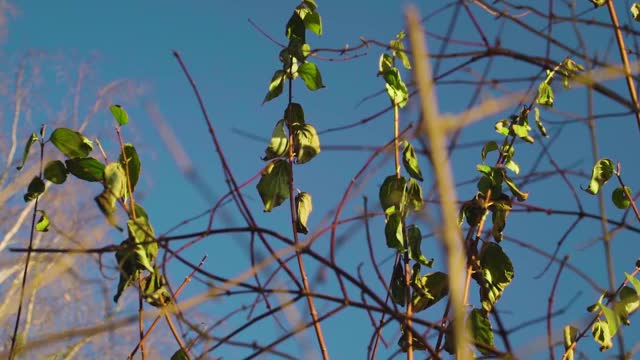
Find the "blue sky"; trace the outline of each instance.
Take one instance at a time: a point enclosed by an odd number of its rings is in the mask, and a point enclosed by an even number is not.
[[[279,68],[278,47],[249,24],[249,18],[277,40],[285,42],[284,26],[297,2],[158,2],[152,3],[116,1],[100,3],[69,1],[62,3],[18,3],[19,12],[10,23],[8,39],[3,46],[4,63],[15,66],[27,51],[38,50],[45,65],[38,95],[51,106],[34,106],[33,123],[68,121],[69,84],[74,82],[73,66],[90,61],[91,73],[86,81],[87,91],[80,98],[81,115],[89,111],[99,87],[118,78],[136,82],[136,97],[115,94],[111,101],[125,105],[132,120],[123,135],[137,146],[143,160],[143,174],[137,190],[158,234],[213,205],[226,190],[223,175],[195,98],[171,52],[179,51],[200,89],[236,179],[241,183],[255,175],[264,165],[260,159],[275,122],[280,119],[286,104],[284,97],[261,105],[272,72]],[[317,61],[327,88],[311,93],[298,81],[294,86],[294,100],[302,104],[308,121],[320,131],[355,122],[388,106],[388,100],[382,95],[360,104],[360,100],[384,88],[381,79],[376,77],[378,57],[383,49],[371,46],[356,60],[340,62]],[[409,2],[359,1],[318,3],[324,26],[323,37],[307,36],[312,48],[357,47],[360,37],[388,42],[404,26],[402,13]],[[314,210],[310,222],[313,230],[326,220],[370,151],[324,151],[313,162],[296,168],[296,186],[314,196]],[[547,260],[506,241],[503,246],[516,267],[516,277],[499,304],[506,322],[512,326],[544,314],[557,263],[540,279],[534,279]],[[559,166],[589,174],[592,163],[587,126],[581,123],[561,124],[570,118],[566,113],[585,113],[586,90],[557,91],[557,112],[542,112],[552,136],[558,136],[550,150]],[[249,267],[247,236],[206,238],[183,254],[196,264],[204,252],[210,256],[203,269],[231,278]],[[366,312],[346,310],[323,324],[333,358],[361,358],[372,330]],[[638,179],[633,150],[639,136],[632,116],[599,121],[597,127],[601,154],[622,161],[625,180],[632,186]],[[505,233],[552,252],[558,239],[575,217],[513,213]],[[601,243],[585,246],[601,234],[598,221],[586,220],[574,231],[559,254],[571,253],[571,262],[606,287]],[[471,8],[492,42],[499,36],[503,47],[543,57],[546,43],[512,24],[495,20],[475,7]],[[208,186],[208,194],[199,193],[185,178],[156,130],[147,107],[156,106]],[[570,273],[564,272],[555,306],[563,306],[578,293],[572,310],[554,319],[555,335],[567,323],[586,320],[585,308],[600,296]],[[359,128],[321,134],[322,145],[381,145],[392,137],[392,116],[388,114]],[[338,263],[354,273],[362,262],[365,276],[380,295],[384,293],[367,259],[363,229],[346,227],[338,232],[346,239],[338,255]],[[558,175],[526,186],[531,195],[528,203],[545,208],[576,210],[574,198]],[[378,211],[377,188],[394,167],[389,156],[381,156],[345,209],[345,217],[357,215],[362,209],[362,195],[369,196],[371,209]],[[259,224],[289,234],[287,205],[265,215],[253,183],[243,192]],[[437,87],[441,112],[461,112],[469,106],[474,86],[442,83]],[[630,272],[640,251],[633,233],[622,233],[615,236],[616,280],[621,281],[624,271]],[[456,150],[451,158],[458,182],[475,178],[475,164],[480,162],[479,147]],[[539,69],[505,58],[496,58],[489,75],[498,79],[539,74]],[[617,64],[616,50],[607,48],[612,38],[606,30],[585,28],[592,54]],[[462,133],[460,143],[499,139],[492,124],[509,113],[473,125]],[[113,121],[106,108],[93,117],[85,135],[105,134],[104,144],[114,146]],[[513,335],[513,346],[525,353],[527,344],[544,343],[544,323],[539,323]],[[209,325],[237,306],[234,299],[221,299],[196,310],[208,316],[202,325]],[[526,175],[543,148],[537,145],[518,144],[516,157]],[[482,43],[474,27],[463,14],[451,38]],[[273,322],[265,322],[244,334],[244,340],[268,341],[278,331]],[[379,262],[393,255],[384,245],[382,218],[371,222]],[[597,200],[577,188],[588,183],[584,176],[569,177],[587,211],[597,213]],[[309,260],[308,268],[314,289],[336,294],[335,279],[329,275],[326,282],[315,282],[318,265]],[[453,13],[449,10],[425,23],[429,32],[444,34]],[[472,80],[484,71],[485,60],[451,76],[446,80]],[[224,208],[229,217],[217,221],[215,228],[244,225],[232,203]],[[423,241],[423,251],[436,259],[436,269],[444,269],[439,245],[431,238]],[[570,25],[558,25],[553,33],[574,48],[578,46]],[[596,95],[595,113],[621,112],[619,106]],[[401,115],[403,127],[419,117],[415,100]],[[177,263],[170,266],[172,283],[178,284],[189,270]],[[474,184],[459,187],[459,199],[466,200],[475,194]],[[135,311],[133,291],[126,293],[123,315]],[[207,288],[197,280],[188,287],[184,296],[193,296]],[[423,312],[425,319],[436,321],[442,314],[442,305]],[[282,348],[299,356],[303,353],[299,342],[290,340]],[[243,322],[242,314],[214,335],[221,336]],[[328,236],[321,237],[313,247],[320,253],[328,252]],[[228,347],[210,355],[231,358],[241,356]],[[588,338],[581,346],[586,353],[597,357],[597,349]],[[639,340],[633,325],[625,331],[630,345]],[[532,15],[523,19],[540,29],[546,22]],[[71,68],[70,79],[59,75],[56,63]],[[430,224],[437,224],[433,209],[422,233],[431,233]],[[202,229],[202,220],[183,227],[184,232]],[[451,43],[448,51],[481,50]],[[569,54],[553,47],[551,57],[560,60]],[[434,10],[432,1],[419,4],[423,14]],[[504,84],[510,90],[523,90],[529,83]],[[608,85],[626,95],[621,81],[611,81]],[[441,63],[439,74],[458,63],[452,60]],[[543,157],[538,170],[553,170],[547,158]],[[237,130],[265,138],[260,142],[239,134]],[[430,37],[429,47],[436,52],[442,43]],[[395,344],[396,326],[384,333]],[[623,212],[610,207],[607,214],[618,219]],[[430,175],[429,161],[421,157],[423,172]],[[606,22],[604,11],[587,14]],[[311,331],[300,341],[314,344]],[[499,91],[485,90],[481,96],[500,95]],[[381,350],[385,357],[395,351],[394,346]],[[381,268],[389,273],[392,260],[387,260]],[[306,305],[300,301],[297,311],[306,312]],[[425,192],[433,183],[426,175]],[[579,10],[591,7],[585,0]],[[320,309],[328,309],[327,304],[320,302]]]

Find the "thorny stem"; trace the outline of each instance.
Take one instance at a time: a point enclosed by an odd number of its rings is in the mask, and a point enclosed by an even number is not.
[[[304,290],[317,339],[322,355],[323,360],[328,360],[329,356],[318,315],[313,298],[310,294],[310,289],[308,279],[305,268],[301,250],[300,248],[296,248],[296,256],[303,285]],[[295,245],[299,244],[297,225],[297,211],[294,192],[294,146],[295,140],[291,124],[287,122],[289,133],[289,160],[290,168],[289,191],[289,197],[293,238]],[[288,103],[289,119],[293,119],[292,109],[291,105],[293,102],[293,91],[292,87],[293,79],[289,76],[288,83]]]
[[[32,252],[31,252],[33,244],[36,220],[36,216],[38,211],[38,206],[40,195],[38,195],[35,200],[32,217],[29,242],[28,246],[20,291],[19,303],[12,337],[11,338],[11,344],[9,354],[9,359],[13,360],[17,354],[18,350],[16,347],[17,341],[17,337],[23,305],[28,271]],[[44,140],[46,127],[43,123],[40,130],[40,161],[39,178],[42,178],[43,174],[44,160],[44,147],[45,143]]]

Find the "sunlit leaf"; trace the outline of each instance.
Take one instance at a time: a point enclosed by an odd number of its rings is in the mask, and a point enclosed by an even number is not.
[[[636,278],[625,272],[625,276],[628,281],[633,287],[638,295],[640,296],[640,280],[639,280]]]
[[[172,302],[170,294],[166,286],[165,279],[160,270],[156,267],[153,272],[152,272],[143,279],[142,284],[142,291],[144,299],[151,305],[155,307],[162,307]]]
[[[488,153],[493,151],[498,150],[499,147],[495,141],[488,141],[483,147],[481,151],[481,156],[483,163],[486,159],[486,157]]]
[[[109,109],[117,122],[121,126],[125,125],[128,123],[129,119],[127,112],[120,106],[122,105],[111,105]]]
[[[588,187],[584,190],[589,193],[594,195],[599,193],[600,190],[603,185],[606,184],[613,175],[614,171],[614,164],[610,159],[604,158],[596,162],[592,170],[592,174],[590,182]]]
[[[520,170],[520,168],[518,164],[514,161],[512,160],[508,160],[510,161],[506,162],[505,167],[515,173],[516,175],[519,174]]]
[[[312,10],[311,12],[310,12],[304,17],[303,22],[307,30],[311,31],[320,37],[322,34],[322,22],[320,14],[317,12]]]
[[[483,310],[477,309],[473,309],[470,313],[468,319],[470,326],[472,336],[475,343],[483,344],[489,347],[494,347],[494,338],[492,330],[491,323],[487,315]],[[476,347],[482,354],[487,355],[491,353],[482,347],[476,346]]]
[[[315,128],[309,124],[294,124],[292,128],[294,140],[294,153],[296,157],[296,164],[303,164],[309,161],[321,152],[319,137]]]
[[[395,104],[402,108],[407,104],[409,97],[409,93],[405,83],[402,81],[401,76],[397,68],[393,67],[383,72],[382,75],[385,81],[385,85],[387,93],[391,100],[393,104]]]
[[[630,195],[631,194],[631,190],[630,188],[625,186],[624,188],[621,186],[617,188],[612,192],[612,201],[616,207],[620,209],[624,209],[628,208],[631,204],[631,200],[627,197],[627,191]]]
[[[113,196],[117,199],[124,197],[126,192],[127,182],[125,171],[121,163],[117,162],[111,162],[106,166],[104,171],[105,187]]]
[[[416,277],[412,285],[414,291],[412,296],[413,312],[419,312],[428,308],[434,305],[448,294],[449,287],[448,286],[448,275],[441,272],[434,272],[422,276]]]
[[[492,212],[492,222],[493,226],[492,230],[492,234],[496,242],[502,241],[503,237],[503,232],[506,225],[506,220],[512,207],[511,201],[507,196],[506,199],[502,199],[498,201],[494,201],[494,203],[489,207]]]
[[[422,254],[421,247],[422,235],[420,230],[417,225],[409,225],[407,228],[407,233],[409,252],[409,258],[415,261],[420,264],[430,267],[432,267],[433,263],[433,259],[429,260]]]
[[[141,169],[141,162],[137,152],[133,144],[128,143],[124,145],[124,153],[120,152],[119,161],[123,168],[128,170],[128,174],[131,182],[132,191],[134,191],[138,181],[140,175]],[[125,171],[125,176],[127,173]]]
[[[620,289],[619,294],[620,301],[614,304],[613,311],[619,318],[622,323],[626,325],[630,325],[629,315],[637,310],[640,305],[640,298],[637,293],[632,287],[625,286]]]
[[[413,147],[410,142],[404,140],[403,159],[403,164],[405,169],[409,174],[412,177],[420,181],[424,181],[422,174],[418,161],[416,153]]]
[[[406,198],[408,202],[407,207],[410,211],[414,211],[416,212],[421,211],[424,207],[424,203],[422,187],[420,185],[414,178],[410,178],[407,185]]]
[[[69,158],[82,158],[87,157],[93,148],[93,143],[79,132],[65,128],[57,128],[52,133],[49,140],[65,155]]]
[[[55,184],[60,184],[64,183],[67,177],[67,170],[63,162],[59,160],[54,160],[48,162],[45,166],[43,175],[46,180],[50,181]]]
[[[540,83],[538,91],[537,103],[544,106],[553,107],[554,101],[554,96],[553,91],[550,85],[545,81]]]
[[[45,211],[39,210],[38,211],[41,215],[36,225],[36,230],[40,232],[47,232],[50,224],[50,220],[47,213]]]
[[[280,159],[271,162],[262,173],[261,178],[257,185],[257,189],[264,205],[264,211],[269,212],[274,208],[282,204],[285,200],[289,198],[289,184],[291,173],[291,166],[287,161]]]
[[[496,122],[494,127],[496,131],[497,132],[505,136],[509,136],[510,134],[509,127],[510,129],[511,124],[511,120],[507,119],[503,119],[497,122]]]
[[[639,3],[636,2],[631,5],[630,11],[633,17],[633,18],[636,22],[640,22],[640,3]]]
[[[517,186],[513,180],[505,174],[503,174],[503,177],[504,181],[507,185],[512,194],[517,198],[517,200],[521,202],[526,200],[528,197],[528,193],[524,192],[521,191]]]
[[[275,158],[286,156],[288,155],[289,145],[289,140],[284,128],[285,123],[284,120],[279,120],[276,124],[272,133],[272,136],[269,144],[265,150],[265,156],[261,159],[266,161],[271,160]]]
[[[480,297],[482,302],[482,306],[485,311],[490,312],[495,304],[514,277],[514,269],[510,259],[498,244],[488,242],[483,244],[480,254],[480,265],[482,278],[478,280],[480,287]]]
[[[310,194],[306,192],[301,192],[297,194],[295,200],[297,212],[297,216],[296,231],[299,233],[308,234],[308,229],[307,224],[308,218],[313,209],[312,202],[312,198]]]
[[[284,85],[284,80],[287,73],[283,70],[277,70],[274,74],[270,83],[269,86],[268,92],[263,101],[263,104],[277,97],[282,93]]]
[[[314,63],[307,61],[299,66],[297,70],[297,74],[301,77],[308,89],[314,91],[325,87],[322,81],[322,77],[317,67]]]
[[[27,140],[23,151],[23,156],[21,161],[21,165],[20,165],[15,168],[19,171],[23,168],[27,160],[28,156],[29,155],[31,146],[38,140],[38,136],[34,131]]]
[[[542,136],[547,137],[548,137],[548,134],[541,120],[540,115],[540,111],[538,107],[534,107],[534,117],[536,125],[538,129]]]
[[[96,159],[91,157],[81,158],[71,159],[65,160],[65,164],[67,169],[71,174],[80,179],[87,181],[93,182],[104,181],[104,175],[105,165]]]
[[[612,336],[607,322],[599,320],[594,323],[592,327],[592,334],[595,341],[601,346],[599,351],[605,351],[609,349],[613,346],[612,340]]]
[[[129,240],[135,244],[134,250],[136,267],[140,270],[146,269],[150,272],[155,272],[152,263],[157,255],[158,247],[153,229],[146,218],[142,217],[137,217],[139,218],[127,220],[127,226],[129,233]]]
[[[573,349],[569,350],[573,344],[576,340],[579,332],[578,328],[569,325],[564,327],[563,331],[564,347],[567,354],[567,360],[574,360],[574,353]]]

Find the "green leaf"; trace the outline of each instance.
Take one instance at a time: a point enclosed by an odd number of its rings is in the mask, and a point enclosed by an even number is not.
[[[385,211],[394,205],[397,211],[399,209],[404,200],[405,194],[406,179],[403,177],[398,178],[394,175],[386,177],[380,188],[379,193],[379,197],[382,208]]]
[[[93,182],[103,181],[104,179],[105,165],[96,159],[92,157],[85,158],[81,158],[71,159],[65,160],[66,167],[69,172],[76,177],[82,180]]]
[[[95,200],[99,208],[108,220],[109,224],[118,228],[114,214],[116,210],[116,203],[118,199],[124,197],[126,189],[126,177],[122,165],[118,162],[112,162],[105,167],[104,174],[104,191],[96,197]]]
[[[534,117],[536,125],[538,129],[542,136],[546,137],[550,137],[549,136],[541,120],[540,115],[540,111],[538,107],[534,107]]]
[[[36,225],[36,230],[40,232],[48,232],[49,224],[50,226],[50,221],[48,215],[45,211],[39,210],[38,211],[41,215],[41,216]]]
[[[538,91],[537,103],[544,106],[553,107],[554,100],[554,96],[553,91],[550,85],[545,81],[544,81],[540,83]]]
[[[27,140],[25,146],[21,163],[22,164],[16,167],[18,171],[22,170],[27,160],[28,156],[29,155],[31,146],[38,140],[38,136],[34,131]]]
[[[149,221],[149,217],[145,209],[140,205],[138,201],[136,201],[135,204],[135,213],[136,217],[142,217],[146,219],[147,219],[147,223]]]
[[[301,77],[308,89],[314,91],[325,87],[322,81],[322,77],[317,67],[314,63],[307,61],[299,66],[297,70],[297,74]]]
[[[280,159],[272,161],[263,171],[261,178],[257,185],[257,189],[264,205],[264,211],[269,212],[274,208],[282,204],[285,200],[289,198],[289,185],[291,173],[291,165],[285,160]]]
[[[421,249],[422,233],[417,225],[411,225],[407,227],[407,236],[409,244],[409,258],[415,261],[420,264],[430,267],[432,267],[433,263],[433,259],[429,260],[422,254]]]
[[[410,175],[412,177],[420,181],[424,181],[422,174],[418,161],[416,153],[413,147],[410,142],[404,140],[403,157],[403,164],[405,169]]]
[[[288,125],[300,124],[304,124],[305,120],[304,111],[301,105],[297,103],[290,103],[284,113],[284,119]]]
[[[394,266],[394,270],[392,275],[391,284],[391,297],[395,304],[402,306],[405,306],[407,301],[407,290],[404,271],[404,267],[401,261],[398,261]]]
[[[50,161],[45,165],[44,172],[44,178],[49,181],[55,184],[60,184],[64,183],[67,177],[67,170],[63,162],[59,160],[53,160],[55,161]]]
[[[567,360],[574,360],[574,354],[573,349],[568,351],[576,340],[579,332],[578,328],[569,325],[564,327],[563,332],[564,344],[565,352],[567,352]]]
[[[428,308],[437,303],[448,294],[449,287],[448,286],[448,275],[441,272],[434,272],[422,276],[416,277],[412,284],[414,291],[412,297],[413,312],[419,312]]]
[[[172,301],[171,296],[167,288],[165,278],[157,267],[153,271],[142,280],[142,292],[145,300],[154,307],[158,307],[160,308],[171,303]]]
[[[602,6],[604,6],[607,2],[607,0],[589,0],[594,6],[596,8]]]
[[[284,128],[285,123],[284,119],[277,122],[272,133],[272,137],[268,146],[265,150],[265,156],[260,159],[267,161],[271,160],[275,158],[287,156],[289,148],[289,140]]]
[[[597,161],[592,170],[592,174],[590,182],[588,188],[582,189],[593,195],[598,194],[602,186],[607,183],[614,173],[614,167],[613,163],[610,159],[604,158]]]
[[[137,269],[142,270],[146,269],[150,272],[154,272],[154,268],[151,264],[156,258],[158,250],[158,246],[153,229],[146,218],[142,217],[137,217],[139,218],[127,220],[127,226],[129,233],[129,240],[135,244],[134,250]]]
[[[473,199],[464,203],[463,204],[460,210],[458,218],[459,225],[461,225],[465,217],[468,225],[473,227],[479,225],[485,213],[484,202],[477,193]]]
[[[503,119],[497,122],[496,122],[494,127],[496,131],[497,132],[505,136],[509,136],[511,134],[510,133],[509,129],[511,124],[511,120],[507,119]]]
[[[133,144],[128,143],[124,145],[124,153],[120,152],[119,161],[123,169],[127,169],[128,171],[129,179],[131,183],[132,191],[134,191],[140,176],[141,168],[141,162],[137,152]],[[124,187],[128,190],[128,185]],[[125,172],[126,177],[127,172]]]
[[[398,345],[402,351],[406,353],[409,349],[409,345],[405,328],[404,323],[401,327],[401,336],[398,341]],[[423,341],[421,337],[412,336],[412,347],[413,351],[423,351],[428,349],[427,345]]]
[[[508,177],[505,172],[503,175],[504,181],[507,185],[512,194],[517,198],[517,200],[521,202],[526,200],[528,197],[528,193],[520,191],[518,188],[510,177]]]
[[[491,177],[493,172],[493,168],[491,166],[484,164],[478,164],[476,167],[477,170],[485,176],[486,176],[490,178]]]
[[[312,197],[309,193],[305,192],[301,192],[296,195],[295,201],[296,205],[297,213],[296,231],[299,233],[307,234],[308,232],[307,224],[308,218],[313,209],[312,202]]]
[[[483,163],[486,159],[486,157],[489,152],[495,151],[499,149],[499,148],[496,142],[494,141],[488,141],[483,147],[481,151],[481,156]]]
[[[639,280],[636,278],[625,272],[625,276],[627,279],[629,283],[631,283],[635,290],[638,295],[640,296],[640,280]]]
[[[493,222],[492,234],[496,242],[502,241],[503,237],[503,232],[506,225],[506,220],[508,215],[512,208],[511,200],[507,197],[506,199],[501,199],[500,201],[496,201],[489,207],[492,212],[492,224]]]
[[[305,17],[303,18],[303,22],[306,28],[314,33],[319,36],[323,35],[322,34],[322,22],[320,14],[317,12],[312,10],[311,12],[307,13]]]
[[[120,105],[114,104],[116,105],[111,105],[109,109],[120,126],[126,125],[129,121],[128,115],[126,111]]]
[[[640,3],[639,3],[636,2],[631,5],[630,11],[633,17],[633,18],[636,22],[640,22]]]
[[[612,339],[612,335],[610,331],[608,323],[604,321],[599,320],[592,326],[592,334],[594,339],[597,343],[601,345],[600,350],[601,352],[605,351],[609,349],[613,346]]]
[[[189,359],[187,355],[184,350],[180,349],[179,349],[171,356],[170,360],[187,360]]]
[[[625,186],[624,188],[621,186],[617,188],[612,192],[612,200],[615,206],[619,208],[620,209],[624,209],[628,208],[631,204],[631,200],[627,197],[627,192],[626,194],[625,189],[630,194],[631,194],[631,190],[630,188]]]
[[[482,279],[478,282],[480,286],[480,297],[482,302],[482,306],[485,311],[490,312],[497,301],[501,296],[504,290],[510,283],[514,276],[514,271],[513,266],[509,258],[498,244],[492,243],[484,243],[480,252],[480,263]]]
[[[23,197],[24,201],[27,202],[31,201],[35,199],[41,194],[45,191],[45,185],[41,178],[37,176],[35,176],[31,181],[28,186],[27,192]]]
[[[310,10],[304,9],[296,9],[288,21],[286,25],[285,35],[289,39],[299,39],[302,43],[306,43],[305,35],[305,31],[306,31],[304,22],[302,17]]]
[[[382,75],[386,72],[392,70],[394,67],[394,57],[388,54],[384,53],[380,56],[379,61],[379,66],[378,75]]]
[[[263,101],[263,104],[279,96],[283,92],[284,80],[287,73],[283,70],[277,70],[274,74],[270,83],[269,87],[268,92]]]
[[[485,312],[479,309],[473,309],[469,315],[469,320],[471,332],[474,342],[485,345],[489,347],[494,347],[494,339],[490,320]],[[477,346],[478,351],[485,355],[489,355],[491,352],[481,347]]]
[[[518,164],[514,161],[513,160],[509,160],[505,165],[505,167],[515,173],[516,175],[519,174],[520,170],[520,168]]]
[[[311,160],[321,151],[319,137],[315,128],[309,124],[294,124],[292,128],[294,140],[294,153],[296,157],[296,164],[303,164]]]
[[[385,235],[387,247],[402,252],[404,251],[404,238],[402,222],[402,218],[396,213],[389,216],[386,222],[385,227]]]
[[[625,286],[620,289],[619,294],[620,301],[614,304],[614,310],[615,314],[619,317],[622,323],[626,325],[630,325],[630,322],[628,318],[630,314],[636,311],[640,305],[640,299],[637,292],[633,288]]]
[[[401,76],[397,68],[393,67],[383,72],[382,74],[386,84],[385,85],[387,93],[391,100],[393,104],[397,104],[401,109],[407,104],[409,97],[409,93],[405,83],[402,81]]]
[[[121,243],[115,254],[116,259],[120,272],[120,276],[116,294],[112,300],[117,303],[124,290],[135,282],[139,273],[135,260],[135,254],[133,251],[133,243],[128,239]]]
[[[410,177],[408,185],[407,183],[406,200],[409,202],[407,207],[410,211],[414,211],[416,212],[421,211],[424,207],[424,203],[422,187],[420,185],[415,179],[411,178]]]
[[[49,140],[66,156],[71,159],[76,158],[82,158],[87,157],[93,148],[93,143],[79,132],[66,128],[57,128],[52,133]]]
[[[120,162],[110,162],[105,168],[104,172],[105,186],[105,190],[107,190],[117,199],[124,197],[126,193],[127,183],[126,174],[124,168]]]

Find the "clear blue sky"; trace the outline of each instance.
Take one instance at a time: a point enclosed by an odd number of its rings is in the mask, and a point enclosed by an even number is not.
[[[261,106],[271,74],[279,67],[277,47],[249,24],[249,18],[278,40],[285,43],[284,26],[296,1],[264,2],[101,2],[70,1],[64,2],[24,2],[16,5],[19,13],[10,23],[8,40],[2,47],[5,66],[16,65],[25,53],[33,49],[45,55],[40,64],[63,64],[68,68],[89,61],[92,71],[79,105],[84,115],[95,100],[95,89],[115,79],[133,80],[142,86],[140,96],[112,99],[126,106],[132,121],[123,134],[137,145],[143,161],[143,175],[137,190],[158,234],[213,205],[226,190],[220,166],[194,96],[171,52],[179,51],[199,86],[236,179],[242,183],[257,173],[264,164],[260,159],[275,122],[281,118],[285,104],[284,96]],[[380,48],[371,47],[362,58],[344,62],[316,61],[328,88],[312,93],[295,82],[294,99],[303,105],[307,119],[320,131],[355,122],[384,108],[389,102],[383,95],[358,105],[362,99],[384,88],[381,80],[375,76]],[[403,26],[403,12],[409,2],[359,1],[318,1],[325,31],[323,37],[307,36],[312,48],[358,46],[360,37],[388,42]],[[310,222],[313,230],[331,215],[348,183],[369,155],[367,151],[325,151],[311,163],[296,168],[296,187],[314,195],[314,210]],[[534,279],[547,260],[507,241],[503,245],[515,265],[515,280],[498,304],[508,328],[544,314],[557,263],[540,279]],[[543,112],[552,136],[559,136],[550,150],[559,166],[589,173],[592,161],[586,124],[557,125],[573,112],[584,115],[586,91],[557,91],[557,113]],[[337,359],[363,358],[372,329],[365,312],[346,310],[323,324],[331,354]],[[633,116],[598,121],[599,143],[602,156],[622,161],[625,180],[632,187],[640,180],[634,156],[638,135]],[[249,267],[247,236],[207,238],[183,255],[196,264],[204,252],[210,255],[204,269],[230,278]],[[574,217],[513,213],[505,233],[551,252]],[[598,221],[586,220],[567,240],[559,255],[571,254],[571,262],[607,287],[601,243],[586,246],[601,235]],[[186,181],[158,134],[146,108],[155,104],[209,187],[211,194],[206,198]],[[571,272],[564,271],[555,306],[562,307],[577,294],[571,310],[553,320],[556,336],[567,323],[583,323],[586,318],[585,308],[600,296]],[[491,41],[500,36],[503,46],[531,55],[544,56],[544,43],[511,24],[505,25],[471,6]],[[392,138],[392,117],[388,114],[363,127],[320,135],[322,145],[361,145],[378,146]],[[337,257],[341,265],[354,273],[362,262],[364,275],[380,295],[384,293],[369,263],[363,230],[346,227],[339,232],[346,240]],[[574,198],[559,176],[526,185],[530,204],[546,208],[576,210]],[[372,210],[379,211],[377,187],[393,169],[392,161],[377,161],[380,170],[371,173],[345,208],[344,218],[360,213],[363,194],[369,197]],[[265,215],[253,183],[243,191],[260,225],[289,234],[287,205]],[[615,236],[616,280],[621,282],[624,271],[631,272],[640,249],[635,234],[623,233]],[[474,86],[443,84],[438,89],[441,112],[459,112],[468,108]],[[61,81],[53,65],[44,67],[40,94],[48,104],[69,103],[68,82]],[[476,176],[475,166],[480,160],[479,147],[460,149],[453,154],[454,171],[459,184]],[[513,346],[525,354],[529,345],[540,343],[532,357],[546,356],[544,323],[513,333]],[[591,52],[618,64],[616,52],[608,48],[611,36],[606,30],[585,28]],[[534,68],[503,58],[496,59],[490,74],[497,79],[538,74]],[[493,130],[493,122],[509,114],[505,113],[464,130],[460,142],[501,139]],[[239,304],[232,299],[221,299],[197,310],[206,316],[203,325],[210,325]],[[517,158],[527,175],[542,148],[538,145],[518,144]],[[33,123],[61,121],[70,114],[55,107],[34,107]],[[239,338],[269,342],[278,330],[272,322],[265,322]],[[96,115],[85,133],[89,136],[108,130],[114,123],[106,108]],[[482,42],[468,18],[462,15],[452,38]],[[393,255],[385,246],[381,218],[371,222],[379,261]],[[427,31],[443,35],[453,13],[449,10],[426,23]],[[317,265],[308,260],[313,289],[335,293],[336,285],[332,275],[323,283],[316,282]],[[443,80],[473,80],[484,71],[485,62],[480,62]],[[436,259],[436,269],[445,268],[439,245],[430,238],[423,241],[423,251]],[[225,208],[232,220],[217,220],[216,228],[243,224],[232,203]],[[595,113],[618,112],[620,107],[596,95]],[[557,26],[554,34],[578,48],[570,25]],[[597,199],[577,190],[586,212],[597,212]],[[176,263],[170,267],[172,284],[178,284],[187,273],[187,268]],[[402,113],[403,125],[415,121],[419,115],[415,103]],[[214,333],[220,337],[243,322],[244,313]],[[635,319],[625,331],[630,346],[639,339]],[[459,188],[459,198],[466,201],[476,192],[473,183]],[[442,305],[420,314],[433,322],[442,315]],[[133,290],[122,298],[127,303],[122,314],[135,311]],[[589,338],[580,347],[591,357],[600,356]],[[281,348],[302,357],[299,343],[291,340]],[[193,282],[184,294],[189,297],[206,289],[200,282]],[[426,191],[432,183],[427,158],[422,158]],[[329,238],[322,236],[313,249],[326,254]],[[232,359],[242,355],[223,349],[210,355]],[[538,29],[546,23],[531,14],[523,19]],[[422,14],[433,11],[436,0],[420,3]],[[550,55],[559,61],[569,54],[554,47]],[[260,142],[234,132],[234,128],[266,139]],[[547,158],[543,158],[537,171],[554,170]],[[586,185],[587,179],[571,176],[572,186]],[[202,229],[203,221],[185,226],[181,231]],[[442,64],[439,74],[460,62],[451,60]],[[610,207],[607,214],[617,220],[623,212]],[[312,346],[315,340],[311,331],[301,339]],[[622,82],[607,83],[626,95]],[[384,333],[395,344],[395,326]],[[436,51],[442,44],[431,37],[429,46]],[[449,52],[474,48],[451,44]],[[527,84],[505,84],[507,89],[523,89]],[[587,15],[607,21],[604,11]],[[121,241],[115,233],[113,240],[103,240],[97,246]],[[578,3],[580,11],[591,6],[585,1]],[[306,313],[306,303],[299,302],[298,311]],[[391,259],[381,268],[390,274]],[[384,358],[396,349],[381,349]],[[482,96],[496,95],[500,92],[485,91]],[[425,223],[423,233],[432,232]],[[320,301],[321,310],[330,308]]]

